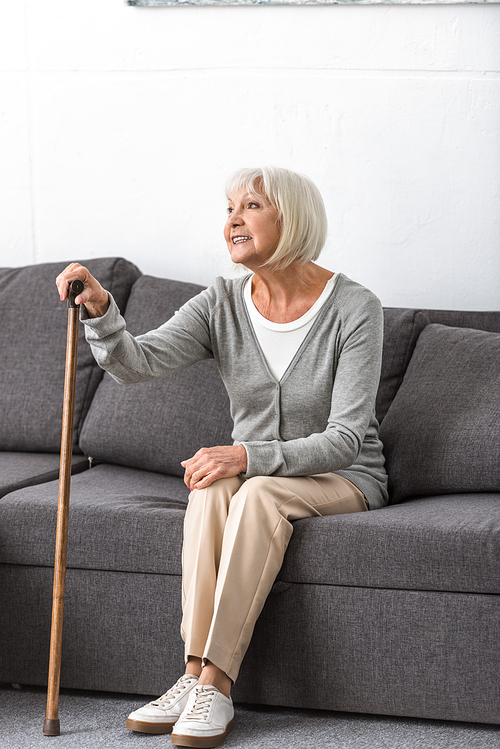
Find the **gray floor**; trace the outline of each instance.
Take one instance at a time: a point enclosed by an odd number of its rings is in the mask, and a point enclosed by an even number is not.
[[[500,727],[484,725],[305,710],[237,705],[235,729],[223,745],[229,749],[300,749],[313,747],[350,749],[500,749]],[[128,731],[124,728],[125,716],[134,708],[144,703],[148,699],[130,695],[61,690],[59,705],[61,732],[59,737],[44,737],[42,731],[46,707],[46,689],[34,687],[16,689],[9,685],[0,685],[0,728],[1,746],[10,749],[86,749],[157,749],[171,746],[169,736],[148,736]]]

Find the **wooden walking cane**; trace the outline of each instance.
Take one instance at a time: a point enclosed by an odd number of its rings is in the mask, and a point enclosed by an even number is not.
[[[78,340],[79,306],[75,304],[75,297],[82,292],[84,287],[82,281],[76,280],[71,283],[68,299],[68,324],[62,426],[59,484],[53,590],[53,599],[46,716],[43,727],[43,735],[56,736],[60,734],[60,722],[58,716],[64,600],[70,488],[72,460],[74,409]]]

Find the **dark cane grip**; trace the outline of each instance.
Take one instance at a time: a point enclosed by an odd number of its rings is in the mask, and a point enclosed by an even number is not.
[[[70,285],[69,293],[68,298],[68,305],[71,309],[80,306],[75,304],[75,299],[78,295],[82,293],[84,289],[84,283],[79,279],[75,279]]]

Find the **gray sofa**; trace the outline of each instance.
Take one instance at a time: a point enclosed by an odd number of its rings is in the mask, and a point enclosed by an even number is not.
[[[500,313],[386,309],[384,356],[377,408],[390,478],[391,505],[374,512],[297,521],[285,561],[261,616],[234,691],[235,701],[489,723],[500,723]],[[74,476],[72,481],[61,685],[73,688],[159,694],[178,677],[184,661],[180,635],[182,526],[187,497],[180,462],[202,446],[230,443],[231,426],[228,399],[213,362],[203,362],[169,379],[122,388],[96,368],[81,330],[75,418]],[[0,578],[2,587],[0,681],[46,685],[49,641],[67,309],[58,299],[53,280],[65,263],[0,270]],[[196,285],[146,276],[125,260],[113,258],[85,262],[116,298],[134,335],[160,324],[201,288]]]

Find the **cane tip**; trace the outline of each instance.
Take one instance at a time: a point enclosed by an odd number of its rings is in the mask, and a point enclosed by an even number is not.
[[[43,726],[43,735],[50,736],[56,736],[60,735],[60,723],[59,719],[49,719],[45,718]]]

